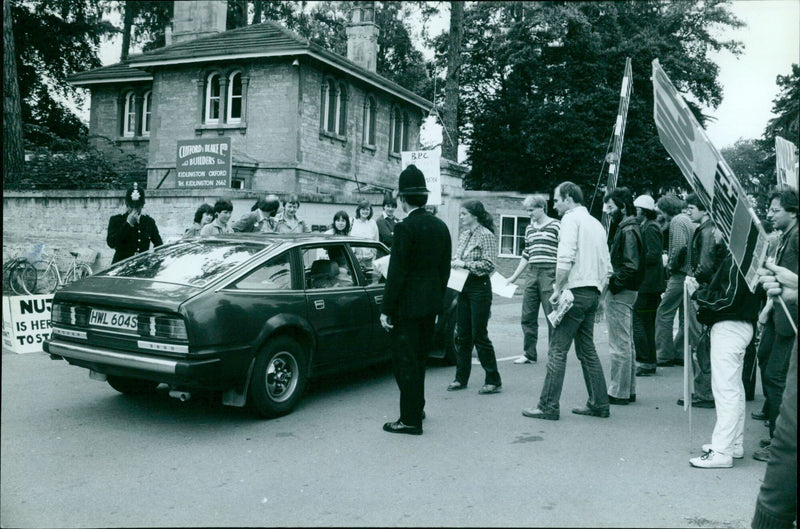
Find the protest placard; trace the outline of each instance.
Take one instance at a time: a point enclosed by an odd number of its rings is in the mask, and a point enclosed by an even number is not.
[[[798,148],[792,143],[781,137],[775,136],[776,160],[776,171],[778,188],[789,187],[798,191]]]
[[[427,203],[429,205],[442,205],[442,189],[440,171],[441,148],[438,147],[432,150],[406,151],[401,152],[401,165],[403,170],[409,165],[413,164],[422,172],[425,177],[427,188],[430,192]]]
[[[654,95],[654,118],[660,140],[702,202],[731,252],[733,258],[745,278],[750,289],[754,290],[758,282],[756,271],[763,264],[768,248],[767,236],[740,183],[726,162],[711,142],[682,97],[677,91],[656,59],[652,64],[652,76]]]
[[[611,152],[608,156],[608,177],[606,187],[606,193],[611,192],[616,188],[618,180],[625,126],[627,121],[627,116],[632,88],[632,70],[631,59],[627,57],[620,93],[620,100],[618,112],[614,128],[613,147]],[[604,210],[601,221],[607,231],[609,230],[611,218]]]
[[[198,138],[191,140],[177,140],[176,172],[177,186],[181,188],[230,187],[231,183],[232,169],[231,138],[207,139]]]
[[[42,344],[51,334],[51,309],[53,294],[44,294],[42,295],[20,296],[12,296],[4,297],[3,308],[3,342],[5,346],[8,342],[12,350],[17,353],[43,352]]]

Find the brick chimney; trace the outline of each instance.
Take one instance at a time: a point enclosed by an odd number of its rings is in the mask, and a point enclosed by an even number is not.
[[[171,41],[175,44],[213,35],[226,30],[227,0],[174,0],[172,36]]]
[[[355,2],[349,13],[349,21],[346,28],[347,44],[347,59],[370,71],[375,72],[377,65],[377,57],[379,28],[375,23],[375,10],[374,1]]]

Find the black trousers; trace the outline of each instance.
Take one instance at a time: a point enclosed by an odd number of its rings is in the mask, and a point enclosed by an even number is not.
[[[661,298],[661,293],[638,293],[636,300],[633,306],[633,337],[636,354],[636,361],[649,367],[655,367],[657,362],[656,357],[655,334],[655,326],[656,314]]]
[[[398,318],[392,322],[394,326],[391,332],[393,372],[400,391],[400,421],[409,426],[421,426],[422,420],[422,412],[425,404],[424,391],[424,382],[427,357],[432,346],[436,315],[434,314],[418,318]]]
[[[785,386],[788,367],[792,349],[796,346],[795,335],[787,336],[776,333],[772,316],[764,326],[758,352],[758,358],[761,369],[762,383],[766,397],[765,410],[769,420],[770,437],[773,436]]]

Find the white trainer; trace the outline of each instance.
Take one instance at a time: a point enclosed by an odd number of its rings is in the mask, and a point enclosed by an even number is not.
[[[726,456],[713,451],[714,450],[709,450],[699,457],[690,459],[690,465],[694,467],[703,468],[731,468],[733,465],[731,456]]]
[[[737,446],[739,447],[734,447],[732,457],[735,459],[742,459],[744,456],[744,451],[742,446]],[[701,446],[703,452],[709,452],[712,448],[712,444],[705,444]]]
[[[531,360],[531,359],[524,355],[523,355],[518,358],[518,359],[514,360],[513,364],[535,364],[536,362],[535,360]]]

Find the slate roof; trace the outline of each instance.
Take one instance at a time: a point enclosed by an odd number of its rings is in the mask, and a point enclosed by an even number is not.
[[[95,84],[119,82],[142,81],[152,81],[152,74],[146,71],[130,67],[130,57],[129,60],[111,65],[73,74],[67,77],[68,82],[75,86],[83,87]]]
[[[67,79],[72,85],[83,86],[94,83],[111,82],[150,75],[146,70],[154,67],[197,62],[221,61],[260,57],[306,55],[316,60],[330,65],[368,83],[381,88],[425,110],[430,110],[432,103],[395,83],[307,40],[274,22],[268,21],[260,24],[256,24],[223,32],[210,36],[166,46],[149,52],[130,57],[126,62],[72,75]],[[128,73],[128,77],[120,75],[126,68],[136,73]]]

